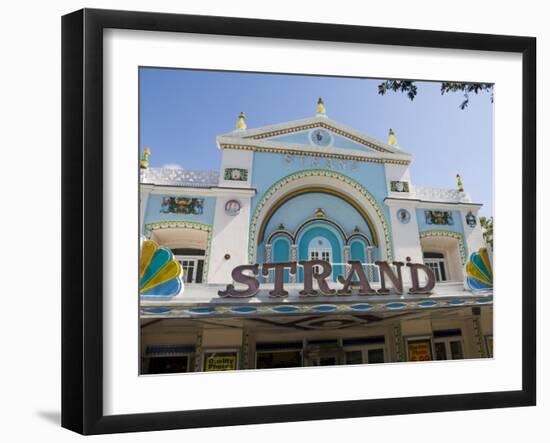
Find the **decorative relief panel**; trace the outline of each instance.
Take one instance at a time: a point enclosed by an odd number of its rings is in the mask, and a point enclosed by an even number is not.
[[[185,214],[189,214],[198,215],[203,214],[204,204],[204,199],[200,198],[174,197],[164,197],[162,201],[160,212],[163,213]]]
[[[426,224],[432,225],[453,225],[454,223],[451,211],[426,210],[425,213],[425,218]]]
[[[411,216],[409,211],[405,209],[402,208],[397,211],[397,217],[400,223],[404,224],[408,224],[410,222]]]
[[[409,183],[406,181],[391,181],[390,184],[390,188],[392,192],[403,192],[408,193],[409,191]]]
[[[470,228],[474,228],[477,224],[477,219],[475,215],[470,211],[469,211],[465,218],[466,222],[466,223]]]
[[[226,168],[224,171],[224,180],[241,181],[247,181],[248,179],[248,170],[243,168]]]

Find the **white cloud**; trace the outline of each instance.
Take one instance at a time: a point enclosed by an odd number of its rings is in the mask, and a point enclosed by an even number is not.
[[[162,168],[169,169],[183,169],[183,167],[181,165],[174,163],[163,164]]]

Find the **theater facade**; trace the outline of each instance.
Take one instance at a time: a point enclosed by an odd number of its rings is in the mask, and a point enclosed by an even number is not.
[[[491,252],[484,241],[478,213],[482,205],[474,202],[457,174],[455,189],[429,188],[416,185],[409,170],[414,157],[400,146],[391,128],[387,141],[377,140],[329,118],[321,98],[313,117],[248,130],[245,115],[240,113],[234,130],[218,136],[215,142],[222,155],[218,171],[149,168],[147,157],[155,152],[147,150],[141,163],[140,198],[140,236],[171,252],[181,267],[182,287],[170,294],[150,290],[140,293],[141,374],[397,362],[492,357],[493,344]],[[238,266],[260,264],[256,278],[260,286],[254,294],[241,297],[221,296],[230,284],[237,288],[234,271]],[[314,260],[330,263],[330,270],[323,278],[334,292],[303,295],[306,274],[301,263]],[[352,262],[358,262],[374,292],[385,285],[391,290],[372,294],[339,293]],[[436,285],[426,293],[411,293],[412,273],[403,263],[419,263],[428,267]],[[273,296],[276,274],[266,263],[296,263],[296,269],[285,268],[281,276],[286,295]],[[379,262],[388,263],[395,276],[399,269],[404,290],[396,291],[389,275],[382,273]]]

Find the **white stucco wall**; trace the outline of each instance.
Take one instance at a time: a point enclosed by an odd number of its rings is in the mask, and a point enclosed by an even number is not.
[[[224,149],[222,152],[222,156],[221,165],[219,173],[219,186],[222,187],[245,188],[250,188],[252,176],[253,152],[249,151],[230,149]],[[248,176],[246,181],[230,180],[224,180],[224,172],[226,168],[240,168],[248,170]]]
[[[481,225],[478,214],[479,208],[474,207],[470,208],[461,208],[460,211],[462,219],[463,225],[465,242],[468,250],[468,254],[478,251],[481,247],[485,247],[486,244],[483,238]],[[465,216],[471,211],[476,218],[476,226],[472,229],[466,222]]]
[[[422,263],[423,259],[415,208],[415,202],[399,201],[386,201],[386,205],[389,207],[391,228],[393,237],[394,255],[395,260],[405,262],[406,257],[410,257],[412,262],[417,263]],[[402,223],[398,220],[397,213],[400,208],[406,209],[410,214],[410,221],[406,224]],[[404,282],[410,284],[411,280],[410,273],[406,269],[403,273]]]
[[[248,221],[250,217],[251,195],[237,194],[226,192],[216,198],[216,203],[210,253],[208,279],[208,283],[213,284],[224,284],[232,282],[231,271],[237,266],[248,263],[248,258],[247,253],[248,249],[249,227]],[[225,208],[226,202],[233,199],[238,200],[241,204],[241,209],[239,215],[231,216],[225,213]],[[225,254],[229,254],[229,259],[224,258]]]
[[[385,169],[386,181],[388,196],[397,198],[410,195],[413,191],[410,176],[410,165],[392,164],[386,163],[384,166]],[[401,181],[408,182],[409,186],[409,192],[391,192],[391,181]]]

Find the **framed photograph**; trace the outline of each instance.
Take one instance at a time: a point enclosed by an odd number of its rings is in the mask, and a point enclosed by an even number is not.
[[[233,18],[84,9],[62,17],[63,190],[62,426],[83,434],[92,434],[523,406],[536,404],[535,279],[536,236],[535,89],[535,38]]]

